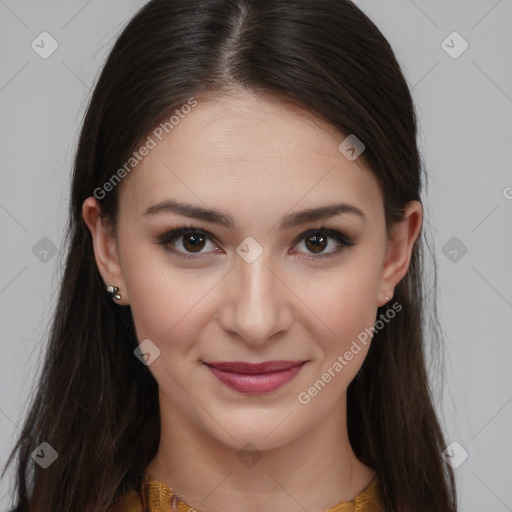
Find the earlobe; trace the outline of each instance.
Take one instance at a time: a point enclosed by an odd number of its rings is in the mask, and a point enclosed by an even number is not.
[[[409,268],[413,247],[421,232],[423,217],[423,211],[421,202],[417,201],[410,201],[403,208],[404,212],[403,219],[391,227],[389,240],[381,275],[380,292],[378,299],[378,306],[382,306],[386,303],[385,296],[392,297],[396,286],[406,274]]]
[[[115,239],[112,235],[110,227],[100,215],[101,207],[97,200],[91,196],[84,201],[82,208],[82,216],[91,234],[96,264],[106,286],[106,291],[108,286],[114,286],[123,291],[122,295],[122,299],[115,300],[116,303],[127,303],[127,294],[120,264],[117,243]],[[116,295],[122,293],[118,291]]]

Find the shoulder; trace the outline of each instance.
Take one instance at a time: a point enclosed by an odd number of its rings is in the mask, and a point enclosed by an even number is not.
[[[133,490],[120,496],[111,504],[107,510],[107,512],[145,512],[143,502],[140,493]]]

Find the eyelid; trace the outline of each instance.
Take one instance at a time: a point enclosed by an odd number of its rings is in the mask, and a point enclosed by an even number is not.
[[[217,245],[220,245],[217,240],[217,239],[213,234],[203,227],[198,227],[190,225],[179,225],[167,229],[165,233],[158,238],[158,244],[162,245],[167,248],[168,251],[184,259],[195,260],[205,259],[204,253],[197,253],[197,256],[193,253],[186,253],[169,248],[168,247],[174,239],[178,239],[188,233],[197,233],[203,235],[208,240]]]
[[[292,245],[294,247],[300,242],[310,236],[320,232],[337,241],[339,245],[337,249],[324,254],[320,253],[316,255],[313,253],[307,253],[306,259],[317,260],[334,256],[347,248],[354,246],[356,243],[353,238],[336,229],[326,227],[323,223],[319,228],[311,228],[302,232],[293,240]],[[209,231],[205,228],[182,224],[172,228],[168,228],[164,234],[158,238],[158,244],[168,246],[173,240],[190,233],[197,233],[202,235],[208,240],[217,245],[220,245],[216,237]],[[173,249],[167,248],[167,250],[184,259],[201,260],[205,258],[208,253],[186,253]],[[292,254],[297,254],[297,250]]]
[[[296,237],[292,243],[293,246],[304,239],[319,232],[323,232],[324,233],[331,238],[336,239],[345,245],[350,246],[355,245],[355,242],[347,235],[336,229],[329,228],[323,227],[309,229],[303,232]]]

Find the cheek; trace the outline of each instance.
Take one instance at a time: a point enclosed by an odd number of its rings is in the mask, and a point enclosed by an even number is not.
[[[195,304],[199,302],[201,297],[197,294],[197,290],[193,293],[184,293],[180,282],[176,279],[172,280],[172,286],[167,282],[167,278],[163,278],[160,272],[153,273],[149,270],[142,276],[129,276],[130,305],[137,333],[138,339],[151,338],[158,346],[169,345],[172,339],[173,346],[180,345],[180,340],[185,339],[183,332],[189,325],[188,321]]]
[[[376,314],[376,277],[367,271],[358,272],[354,271],[346,274],[340,273],[336,278],[332,278],[322,292],[318,286],[316,290],[318,300],[315,305],[315,312],[320,319],[311,329],[317,348],[317,363],[312,369],[313,377],[310,381],[310,387],[303,389],[303,394],[298,396],[299,403],[304,404],[304,398],[313,399],[318,415],[326,414],[347,388],[363,364],[368,352],[372,338],[370,328],[374,325]]]
[[[312,327],[318,334],[318,339],[324,351],[328,353],[343,353],[360,334],[374,325],[377,308],[378,277],[376,272],[372,272],[367,265],[362,264],[358,267],[354,266],[348,271],[339,271],[321,282],[311,282],[308,286],[308,295],[314,305],[311,309],[316,313],[317,325]],[[362,353],[365,348],[362,344]]]
[[[197,271],[187,271],[179,268],[170,259],[163,248],[142,249],[133,244],[123,261],[123,273],[138,341],[148,338],[164,350],[180,350],[186,345],[187,340],[194,339],[194,333],[199,333],[202,327],[201,318],[207,316],[202,312],[207,306],[209,292],[222,277],[212,273],[201,273]]]

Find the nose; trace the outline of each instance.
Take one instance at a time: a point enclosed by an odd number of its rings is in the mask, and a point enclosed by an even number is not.
[[[283,278],[271,267],[269,259],[264,251],[253,263],[248,263],[241,258],[237,258],[232,269],[224,281],[224,288],[220,314],[220,323],[225,332],[237,337],[252,345],[263,345],[289,329],[293,321],[292,306],[291,302],[293,294],[286,285]]]

